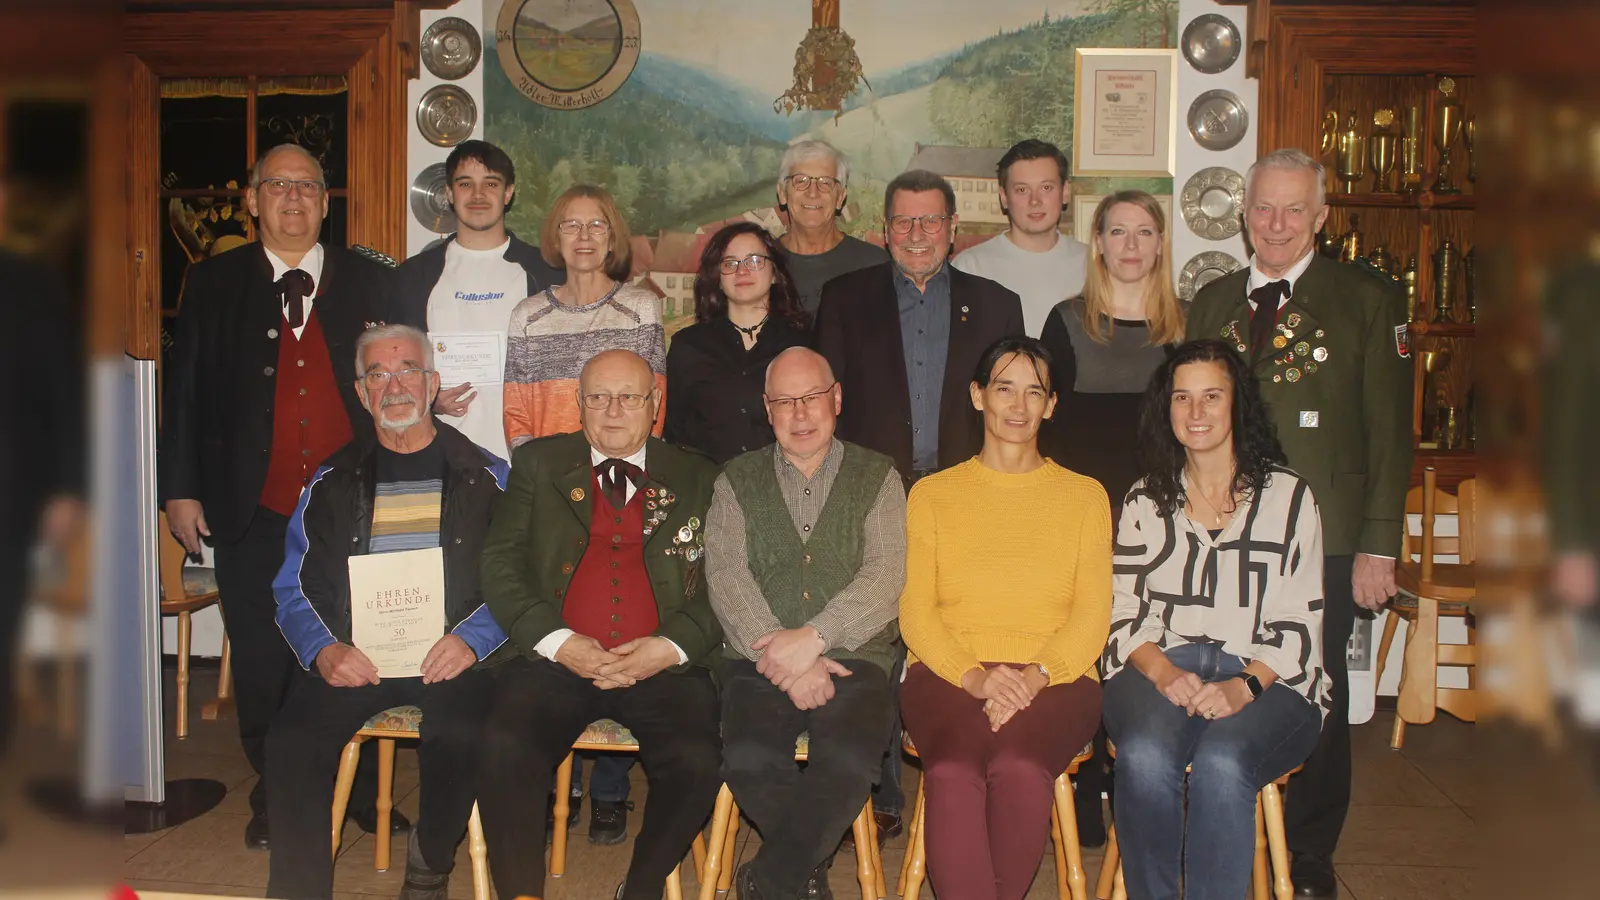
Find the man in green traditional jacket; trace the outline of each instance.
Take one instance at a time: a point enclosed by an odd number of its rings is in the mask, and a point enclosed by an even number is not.
[[[1307,479],[1321,511],[1325,554],[1322,658],[1333,683],[1333,703],[1318,748],[1292,782],[1285,814],[1288,842],[1294,854],[1292,875],[1297,897],[1334,899],[1338,891],[1331,860],[1350,803],[1349,693],[1346,652],[1358,607],[1377,611],[1396,593],[1394,571],[1404,526],[1404,500],[1412,465],[1411,368],[1403,294],[1396,284],[1315,253],[1316,236],[1328,215],[1324,168],[1305,153],[1281,149],[1257,161],[1246,174],[1245,227],[1255,252],[1249,267],[1208,284],[1194,299],[1186,332],[1189,339],[1220,338],[1234,344],[1250,363],[1270,408],[1290,467]]]
[[[626,879],[616,892],[618,900],[660,900],[666,878],[683,858],[710,813],[721,784],[718,697],[709,666],[723,636],[706,596],[703,527],[717,470],[709,459],[649,437],[662,400],[647,362],[628,350],[611,350],[595,355],[582,369],[577,397],[583,431],[533,440],[516,449],[507,490],[498,502],[482,558],[485,602],[520,654],[502,666],[485,734],[479,800],[495,887],[500,897],[545,897],[543,837],[554,770],[591,722],[608,718],[633,732],[648,779],[649,799]]]
[[[767,367],[764,398],[778,443],[731,459],[716,485],[707,521],[707,570],[711,602],[727,635],[723,681],[724,776],[740,808],[759,827],[764,840],[755,856],[736,875],[737,900],[786,900],[830,897],[826,865],[847,826],[857,817],[879,772],[892,718],[891,685],[898,600],[905,578],[905,491],[891,458],[834,438],[842,391],[823,355],[798,346],[781,352]],[[794,761],[796,739],[809,733],[810,763],[801,771]]]

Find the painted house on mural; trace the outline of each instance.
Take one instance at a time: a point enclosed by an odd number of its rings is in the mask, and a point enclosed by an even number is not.
[[[694,283],[698,268],[699,252],[706,238],[696,233],[665,231],[656,239],[649,277],[662,296],[662,318],[669,334],[676,329],[672,326],[676,320],[686,324],[692,320],[694,309]]]
[[[916,143],[906,169],[927,169],[946,178],[954,190],[957,202],[957,212],[963,224],[986,224],[1005,225],[1007,220],[999,201],[998,192],[997,165],[1007,148],[970,148]]]

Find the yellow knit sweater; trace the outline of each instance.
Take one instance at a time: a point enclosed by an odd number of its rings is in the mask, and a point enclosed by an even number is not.
[[[908,499],[906,583],[900,600],[900,627],[908,649],[908,663],[921,662],[946,681],[959,685],[963,674],[984,662],[1039,663],[1049,670],[1052,685],[1098,675],[1094,669],[1108,638],[1112,593],[1111,527],[1107,494],[1098,482],[1049,462],[1030,473],[1015,475],[992,471],[975,458],[917,482]]]

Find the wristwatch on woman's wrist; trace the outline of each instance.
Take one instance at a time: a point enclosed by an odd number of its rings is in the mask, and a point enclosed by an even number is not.
[[[1247,673],[1240,676],[1243,681],[1249,690],[1253,699],[1258,698],[1263,693],[1264,689],[1256,675]]]
[[[1043,664],[1035,662],[1031,665],[1043,676],[1047,683],[1050,681],[1050,674],[1048,669]]]

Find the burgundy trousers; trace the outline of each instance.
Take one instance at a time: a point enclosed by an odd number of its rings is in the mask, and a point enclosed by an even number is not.
[[[925,800],[924,836],[929,877],[938,896],[952,900],[1023,900],[1041,862],[1049,830],[1054,781],[1093,737],[1101,719],[1101,685],[1089,676],[1043,689],[1031,704],[994,733],[979,701],[918,663],[909,668],[901,695],[903,718],[923,764]]]

